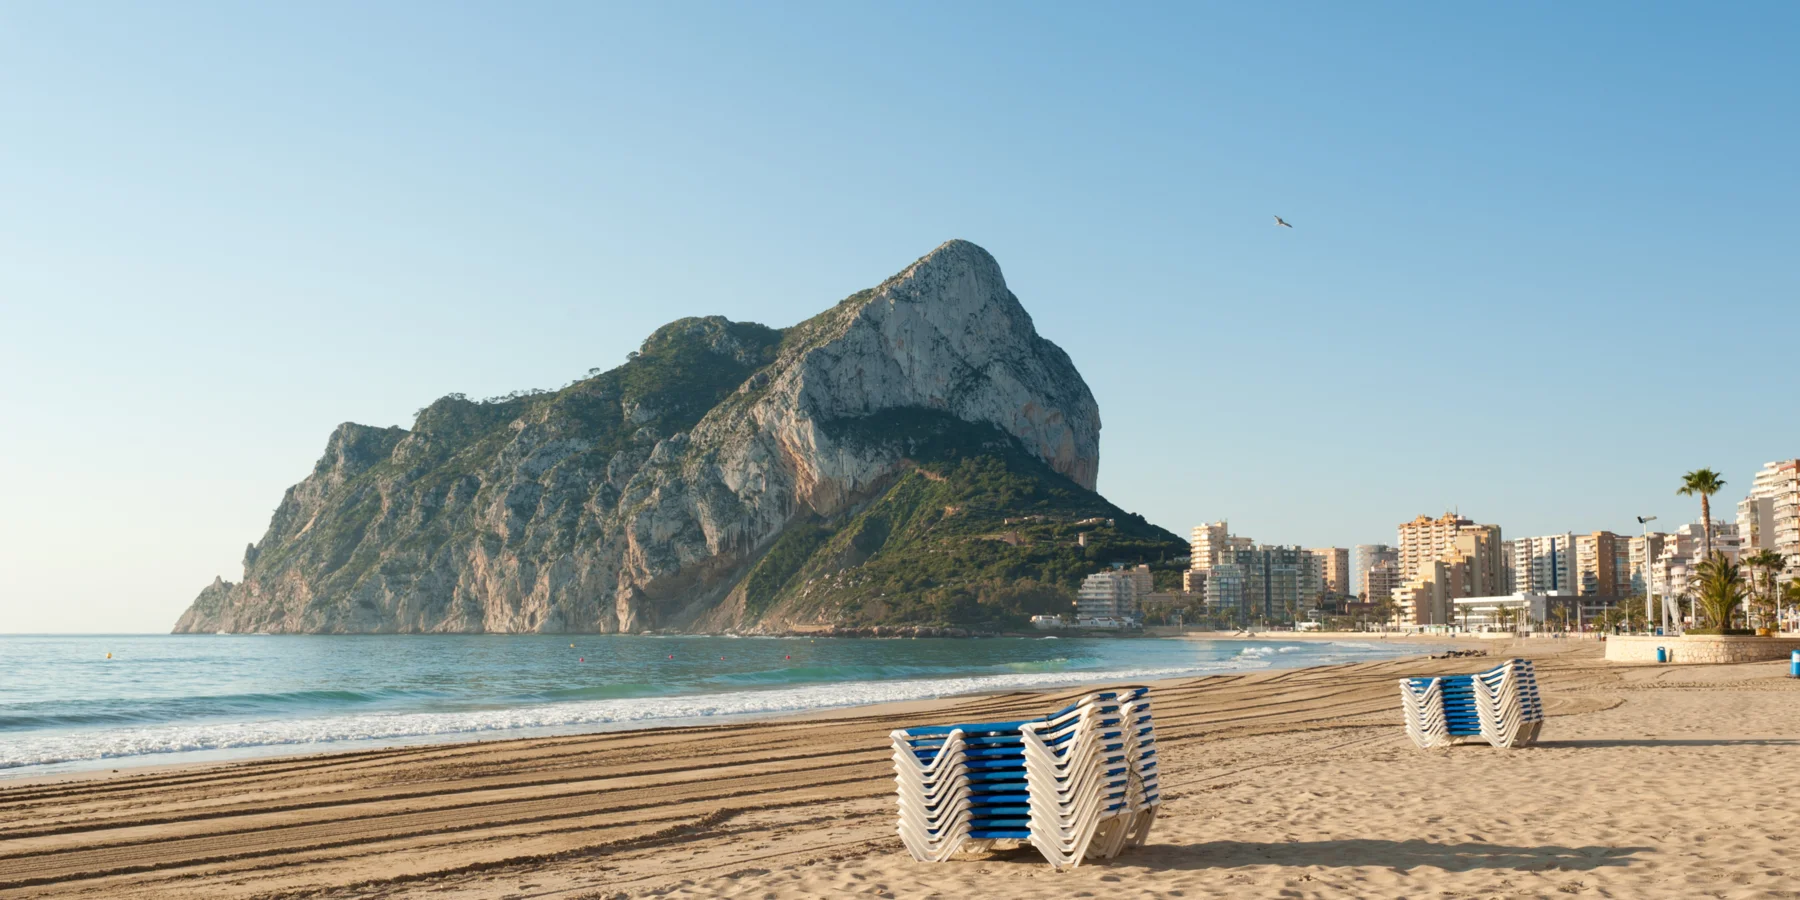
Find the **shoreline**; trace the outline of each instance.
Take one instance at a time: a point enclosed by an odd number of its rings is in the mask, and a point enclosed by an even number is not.
[[[686,703],[701,709],[715,702],[819,694],[821,699],[796,701],[799,705],[779,708],[493,727],[466,727],[352,738],[307,741],[291,740],[147,752],[126,756],[76,758],[0,769],[0,786],[115,775],[128,776],[146,769],[186,769],[276,760],[324,758],[339,754],[397,749],[486,744],[663,729],[683,729],[897,711],[918,706],[1007,694],[1069,691],[1083,686],[1121,682],[1165,683],[1219,674],[1292,670],[1318,664],[1270,653],[1244,665],[1225,660],[1198,663],[1193,671],[1159,677],[1108,670],[1074,670],[1021,684],[1003,684],[1000,680],[1025,676],[978,675],[884,681],[800,682],[770,688],[744,688],[625,698],[609,701],[563,701],[496,708],[492,711],[525,715],[540,711],[570,712],[594,703]],[[328,713],[291,720],[296,722],[367,721],[371,728],[406,717],[454,716],[459,714],[420,710],[386,711],[369,710]],[[918,685],[919,696],[834,703],[822,697],[836,690],[878,690],[880,685]],[[1285,635],[1251,637],[1192,633],[1182,640],[1259,643],[1277,647],[1286,642]],[[1446,642],[1419,641],[1420,647],[1396,646],[1373,659],[1391,659],[1426,653]],[[142,729],[255,726],[259,722],[152,723]],[[1139,635],[1137,640],[1175,640],[1175,636]]]
[[[679,897],[985,896],[991,900],[1057,895],[1229,897],[1558,896],[1782,896],[1800,867],[1800,849],[1785,841],[1800,825],[1800,686],[1779,663],[1669,667],[1606,664],[1595,642],[1526,640],[1489,644],[1490,653],[1536,659],[1549,720],[1538,746],[1505,752],[1477,744],[1427,752],[1414,749],[1399,726],[1395,678],[1476,671],[1487,661],[1411,656],[1319,667],[1263,670],[1153,681],[1165,803],[1146,847],[1055,875],[1029,847],[928,865],[911,861],[894,835],[888,731],[911,724],[1008,720],[1051,710],[1085,689],[1019,691],[838,709],[752,722],[431,745],[0,783],[0,898],[247,900],[291,896],[461,899]],[[1681,792],[1681,803],[1646,803],[1631,772],[1754,772]]]
[[[0,783],[0,900],[35,898],[255,900],[293,896],[478,900],[719,896],[784,900],[840,895],[977,896],[998,900],[1036,896],[1628,896],[1660,900],[1697,896],[1787,896],[1800,849],[1786,840],[1800,825],[1800,685],[1779,661],[1675,668],[1604,663],[1597,642],[1529,640],[1483,644],[1483,649],[1535,660],[1549,719],[1536,746],[1504,752],[1477,743],[1431,752],[1415,750],[1400,728],[1395,679],[1486,669],[1490,661],[1409,657],[1152,681],[1165,801],[1146,847],[1053,874],[1034,850],[998,850],[938,864],[914,863],[893,833],[893,774],[886,734],[904,725],[991,722],[1045,713],[1090,688],[1014,691],[840,709],[747,722],[428,745]],[[1751,772],[1679,792],[1679,803],[1646,803],[1634,772],[1720,772]]]

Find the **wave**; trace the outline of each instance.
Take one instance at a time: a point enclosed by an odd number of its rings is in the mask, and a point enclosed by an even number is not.
[[[367,713],[251,722],[174,724],[23,736],[0,743],[0,770],[67,763],[176,753],[395,741],[558,729],[575,730],[648,723],[677,724],[717,718],[789,713],[899,701],[920,700],[980,692],[1061,687],[1082,683],[1148,681],[1268,666],[1267,661],[1235,659],[1179,667],[1035,672],[944,678],[812,684],[787,688],[653,697],[610,698],[494,709],[445,712]]]
[[[238,717],[282,713],[297,709],[369,706],[424,700],[445,696],[442,691],[398,689],[360,690],[316,690],[199,695],[189,697],[120,699],[100,702],[67,701],[10,704],[0,710],[0,733],[33,729],[164,722],[198,718]]]
[[[1239,651],[1238,656],[1243,657],[1263,658],[1272,656],[1278,653],[1284,653],[1299,652],[1308,649],[1300,646],[1285,646],[1281,647],[1265,646],[1245,647]]]

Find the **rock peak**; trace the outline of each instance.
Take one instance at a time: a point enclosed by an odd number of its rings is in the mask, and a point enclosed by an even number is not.
[[[246,549],[243,582],[214,581],[177,625],[178,631],[405,632],[714,630],[753,624],[790,575],[753,580],[749,574],[780,540],[837,527],[916,468],[931,422],[978,436],[970,443],[1021,460],[1079,500],[1097,481],[1100,420],[1096,401],[1065,352],[1039,334],[991,254],[967,240],[949,240],[887,279],[786,330],[713,317],[683,319],[658,329],[626,364],[556,390],[488,404],[446,399],[430,405],[412,430],[342,424],[310,476],[289,489],[261,541]],[[781,555],[797,566],[812,554],[840,551],[810,546]]]
[[[981,283],[983,289],[1005,291],[1006,286],[997,260],[982,247],[966,240],[952,239],[941,244],[882,285],[883,289],[908,281],[924,279],[936,284],[961,276],[969,277]]]

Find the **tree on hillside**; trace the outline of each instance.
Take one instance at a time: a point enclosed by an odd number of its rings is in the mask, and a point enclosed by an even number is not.
[[[1690,471],[1683,476],[1682,485],[1677,491],[1678,495],[1687,496],[1700,495],[1702,508],[1703,544],[1702,560],[1710,560],[1712,556],[1712,520],[1710,514],[1710,497],[1722,490],[1726,483],[1720,475],[1712,470],[1704,468],[1699,470]]]

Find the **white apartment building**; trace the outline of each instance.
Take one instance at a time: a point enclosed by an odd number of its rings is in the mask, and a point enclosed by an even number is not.
[[[1190,568],[1199,571],[1208,571],[1219,562],[1221,554],[1229,537],[1229,527],[1226,519],[1217,522],[1198,525],[1191,530],[1190,545]]]
[[[1516,538],[1506,543],[1511,545],[1510,563],[1508,567],[1512,591],[1516,594],[1548,594],[1554,591],[1574,593],[1578,590],[1576,541],[1572,532],[1542,536]]]
[[[1704,541],[1703,527],[1700,522],[1685,524],[1672,533],[1662,536],[1661,552],[1651,567],[1651,589],[1659,596],[1681,598],[1689,593],[1692,579],[1698,576],[1698,564],[1702,561]],[[1742,540],[1736,524],[1715,520],[1713,524],[1712,544],[1714,553],[1722,553],[1729,559],[1736,561],[1742,553]]]
[[[1629,539],[1629,594],[1636,595],[1663,594],[1663,586],[1652,578],[1657,561],[1661,558],[1663,544],[1668,535],[1660,532],[1651,532],[1647,535],[1634,536]]]
[[[1771,549],[1786,556],[1789,578],[1800,574],[1800,459],[1771,461],[1755,474],[1750,494],[1738,505],[1737,524],[1743,552],[1752,553],[1764,549]]]
[[[1139,619],[1140,599],[1152,592],[1152,576],[1146,564],[1128,570],[1120,566],[1110,571],[1091,574],[1084,579],[1077,593],[1077,623],[1088,627],[1119,627]]]

